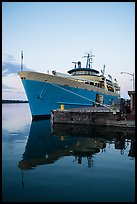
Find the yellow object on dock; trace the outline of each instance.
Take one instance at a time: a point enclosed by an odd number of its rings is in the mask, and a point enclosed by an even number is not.
[[[64,104],[61,104],[61,110],[64,110]]]

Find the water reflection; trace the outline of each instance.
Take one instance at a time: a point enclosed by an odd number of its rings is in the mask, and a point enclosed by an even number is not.
[[[87,159],[87,166],[89,167],[93,166],[94,162],[92,156],[100,152],[105,152],[107,144],[114,144],[115,149],[119,150],[122,155],[129,144],[130,146],[128,156],[133,157],[135,156],[135,143],[134,130],[127,130],[111,128],[106,128],[102,127],[98,128],[90,127],[75,126],[69,125],[66,126],[58,124],[51,126],[50,120],[41,120],[32,122],[30,132],[23,156],[22,160],[19,163],[18,167],[22,170],[32,169],[37,168],[35,167],[39,165],[52,164],[60,158],[64,156],[74,156],[74,161],[78,163],[78,164],[82,164],[82,160],[85,156]]]
[[[5,131],[11,134],[15,134],[19,132],[20,132],[20,130],[24,131],[25,127],[29,125],[30,125],[31,113],[30,115],[29,107],[28,103],[21,104],[15,103],[11,104],[2,104],[2,128],[3,132]],[[6,135],[4,134],[3,134],[4,136]],[[27,111],[27,116],[26,114]]]
[[[130,148],[128,156],[133,157],[135,157],[135,130],[131,128],[132,129],[126,129],[114,127],[96,127],[86,126],[86,127],[75,125],[68,125],[54,124],[52,128],[52,134],[58,136],[64,135],[65,136],[78,137],[78,139],[83,138],[84,140],[88,140],[93,142],[94,143],[94,147],[92,148],[96,148],[95,147],[102,151],[102,152],[105,151],[107,143],[110,144],[112,144],[113,142],[115,149],[121,150],[119,151],[121,152],[119,153],[124,154],[124,152],[130,144]],[[89,144],[88,148],[90,148],[90,141]],[[84,149],[84,144],[83,147]]]
[[[28,109],[29,108],[27,104],[20,105],[3,105],[2,126],[2,176],[3,180],[2,187],[2,191],[3,201],[18,202],[40,202],[91,202],[116,202],[127,202],[134,201],[135,189],[135,172],[134,168],[135,160],[135,132],[131,130],[100,128],[96,129],[92,127],[51,125],[50,120],[44,120],[32,122]]]

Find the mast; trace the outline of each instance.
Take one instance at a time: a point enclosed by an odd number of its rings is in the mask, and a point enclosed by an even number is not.
[[[105,70],[105,64],[103,67],[103,70],[101,70],[102,75],[104,76]]]
[[[88,56],[84,56],[82,57],[87,57],[86,69],[87,68],[91,68],[92,70],[92,60],[94,56],[93,54],[92,56],[92,52],[91,52],[86,55]]]
[[[21,49],[21,71],[23,71],[23,51]]]

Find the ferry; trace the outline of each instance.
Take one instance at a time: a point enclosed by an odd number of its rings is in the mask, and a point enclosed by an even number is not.
[[[43,73],[31,71],[23,71],[23,69],[18,73],[20,77],[23,84],[24,88],[28,101],[33,119],[40,118],[50,118],[51,114],[51,110],[62,108],[73,108],[85,106],[94,106],[98,105],[105,106],[116,106],[118,109],[120,105],[120,88],[115,78],[114,81],[111,75],[105,76],[105,64],[100,72],[92,67],[92,60],[94,55],[90,52],[85,55],[86,59],[86,64],[83,68],[81,65],[81,61],[75,62],[71,62],[74,63],[74,68],[70,69],[67,74],[58,72],[55,70],[52,71],[52,74],[47,73]]]

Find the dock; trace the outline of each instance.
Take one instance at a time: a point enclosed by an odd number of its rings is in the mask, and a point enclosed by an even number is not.
[[[90,125],[111,126],[127,128],[134,128],[135,126],[135,121],[134,117],[130,117],[128,116],[121,118],[121,117],[119,109],[115,109],[114,107],[104,107],[99,106],[95,107],[89,107],[75,108],[65,109],[63,108],[51,111],[51,120],[53,124],[69,124],[86,125]]]

